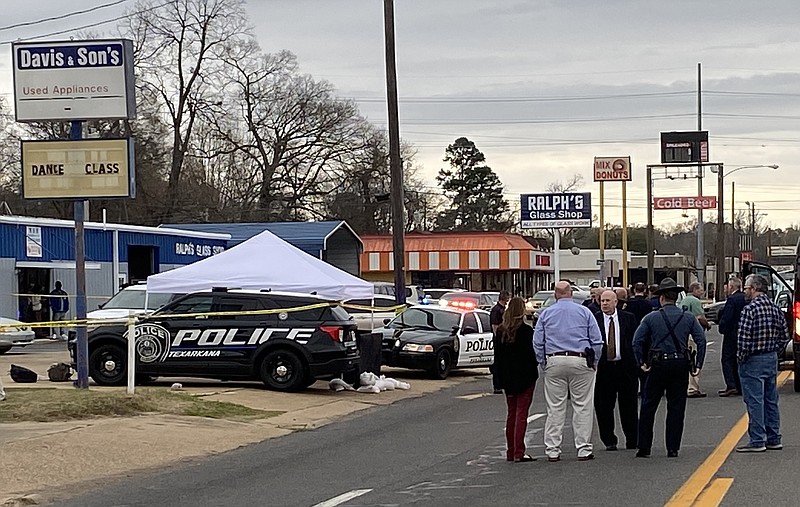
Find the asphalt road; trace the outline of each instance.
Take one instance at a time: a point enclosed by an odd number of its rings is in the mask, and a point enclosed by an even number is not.
[[[740,505],[797,505],[800,494],[795,468],[800,459],[800,394],[792,393],[790,381],[781,390],[785,450],[759,454],[716,453],[717,463],[702,465],[720,443],[727,439],[729,450],[739,441],[726,437],[745,413],[741,398],[718,398],[715,391],[723,386],[719,369],[719,335],[712,331],[709,356],[702,383],[709,398],[689,400],[683,447],[679,459],[667,459],[663,447],[663,404],[658,420],[652,458],[634,458],[634,451],[607,452],[595,437],[595,461],[577,462],[571,443],[571,431],[567,427],[562,462],[548,463],[543,457],[542,432],[545,408],[540,386],[535,393],[528,434],[529,452],[540,458],[534,463],[507,463],[504,458],[504,396],[487,394],[491,386],[488,378],[367,412],[312,431],[300,432],[192,463],[138,474],[131,477],[102,484],[78,497],[57,500],[57,505],[72,506],[280,506],[386,506],[420,504],[443,506],[536,505],[648,506],[682,505],[671,500],[679,491],[690,496],[687,505],[715,478],[731,478],[714,486],[729,486],[727,494],[698,505]]]

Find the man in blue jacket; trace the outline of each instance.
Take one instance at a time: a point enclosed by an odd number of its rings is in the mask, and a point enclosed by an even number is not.
[[[50,292],[49,299],[49,305],[52,312],[52,321],[64,321],[69,311],[69,300],[67,292],[62,289],[62,282],[56,281],[54,290]],[[65,341],[69,338],[66,332],[66,327],[62,326],[52,327],[52,339],[56,340],[60,339]]]
[[[723,337],[721,355],[722,371],[726,387],[719,391],[719,396],[724,397],[741,395],[741,386],[738,372],[737,355],[737,335],[741,313],[747,303],[745,296],[741,289],[743,283],[737,278],[731,278],[726,286],[727,300],[720,314],[719,325],[719,330]]]

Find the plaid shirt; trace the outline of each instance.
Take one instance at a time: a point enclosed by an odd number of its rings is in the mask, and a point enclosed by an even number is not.
[[[751,355],[781,351],[790,339],[785,315],[771,300],[766,294],[760,294],[744,307],[740,318],[737,338],[738,350],[738,359],[741,364]]]

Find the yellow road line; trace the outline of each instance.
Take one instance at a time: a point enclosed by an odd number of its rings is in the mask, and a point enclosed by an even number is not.
[[[735,425],[709,456],[673,496],[665,505],[665,507],[691,507],[695,502],[726,460],[746,431],[749,422],[746,413]],[[783,371],[778,376],[777,382],[780,387],[788,379],[791,372]]]
[[[693,506],[702,507],[718,507],[722,501],[725,495],[731,486],[734,480],[731,478],[718,478],[712,482],[709,486],[700,496]]]

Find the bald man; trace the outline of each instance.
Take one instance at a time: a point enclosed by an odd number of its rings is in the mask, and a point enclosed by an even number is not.
[[[615,291],[607,290],[602,293],[600,299],[601,312],[594,313],[604,341],[603,349],[598,362],[594,403],[600,437],[608,451],[617,451],[618,440],[615,430],[615,406],[618,402],[620,418],[626,449],[637,449],[638,413],[637,409],[638,395],[638,367],[633,351],[633,337],[637,326],[636,318],[632,313],[619,309],[617,296]]]
[[[542,311],[536,325],[534,335],[534,349],[539,363],[544,369],[544,390],[547,406],[547,417],[544,434],[544,440],[548,461],[555,462],[560,460],[562,439],[568,403],[570,403],[573,411],[572,425],[578,461],[586,461],[594,458],[592,442],[594,390],[596,361],[602,353],[603,341],[596,319],[589,309],[576,303],[572,298],[572,290],[569,282],[559,281],[555,286],[556,303]]]

